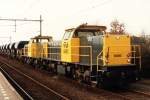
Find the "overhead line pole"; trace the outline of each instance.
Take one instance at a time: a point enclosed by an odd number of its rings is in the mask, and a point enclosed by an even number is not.
[[[15,28],[15,34],[16,32],[17,27],[16,29],[17,25],[16,21],[15,20],[15,26],[14,24]]]
[[[40,36],[42,36],[42,20],[43,22],[42,17],[40,14],[40,19],[39,20],[29,19],[10,19],[4,18],[0,18],[0,22],[1,20],[6,21],[14,21],[15,23],[15,33],[16,31],[16,25],[17,27],[16,22],[19,21],[29,21],[40,22]]]
[[[42,16],[40,14],[40,36],[42,36]]]

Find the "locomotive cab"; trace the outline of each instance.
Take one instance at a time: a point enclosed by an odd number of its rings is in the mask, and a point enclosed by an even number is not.
[[[80,53],[84,51],[83,49],[89,49],[89,45],[85,44],[84,43],[83,38],[85,38],[95,36],[103,35],[105,32],[106,28],[105,26],[101,26],[89,25],[83,24],[76,28],[68,29],[66,30],[62,40],[61,51],[61,59],[63,62],[76,63],[82,63],[82,61],[81,57],[86,56],[86,55]],[[88,58],[89,60],[89,57]],[[89,61],[88,62],[89,64]]]
[[[39,58],[43,55],[41,53],[43,52],[43,48],[46,49],[47,47],[47,43],[47,42],[52,40],[52,37],[46,36],[37,36],[33,38],[32,37],[29,43],[27,45],[25,49],[25,51],[28,51],[26,52],[28,53],[24,52],[26,53],[23,53],[28,55],[26,56],[34,58]],[[41,43],[44,42],[46,43]],[[42,47],[45,46],[46,46],[46,47]]]

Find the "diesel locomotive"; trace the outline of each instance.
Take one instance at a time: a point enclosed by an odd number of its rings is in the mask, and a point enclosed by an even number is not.
[[[77,27],[65,30],[64,36],[61,41],[55,41],[49,36],[37,36],[33,38],[28,42],[27,41],[22,43],[18,50],[15,43],[14,46],[14,50],[17,50],[15,55],[23,61],[32,65],[36,67],[41,67],[52,72],[57,73],[65,74],[66,76],[71,77],[77,80],[91,84],[91,83],[95,83],[99,86],[122,86],[139,79],[139,72],[141,68],[141,50],[140,45],[131,43],[131,36],[127,35],[113,34],[109,34],[106,30],[106,26],[101,26],[83,24]],[[1,50],[4,54],[5,50],[2,45]]]

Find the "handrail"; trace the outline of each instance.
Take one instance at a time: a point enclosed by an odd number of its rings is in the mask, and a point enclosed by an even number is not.
[[[139,67],[141,70],[141,49],[140,45],[131,45],[131,57],[127,57],[128,58],[131,59],[133,59],[133,64],[136,64],[136,59],[139,59]],[[100,52],[97,57],[97,71],[99,71],[99,67],[98,69],[99,65],[99,60],[105,61],[106,59],[102,57],[101,59],[100,56],[102,55],[103,51],[104,50],[100,51]],[[120,59],[126,59],[126,58],[126,57],[120,57]],[[112,46],[115,47],[120,47],[120,46]],[[122,46],[121,47],[125,47],[126,46]],[[138,54],[136,57],[137,52],[138,53]],[[136,50],[137,48],[138,50]],[[118,52],[117,50],[116,52]],[[136,51],[140,51],[138,52]],[[110,53],[112,53],[111,51]],[[132,51],[132,49],[133,49],[133,50]],[[131,63],[132,63],[132,62],[131,61]]]
[[[103,52],[103,50],[98,54],[97,59],[97,72],[99,70],[98,67],[99,63],[99,59],[104,60],[98,57],[101,56]]]
[[[90,52],[89,50],[88,54],[84,54],[78,53],[80,54],[72,53],[71,54],[71,55],[76,56],[85,57],[89,57],[90,63],[89,61],[90,65],[90,71],[92,71],[92,64],[93,66],[92,62],[93,64],[92,50],[92,46],[71,46],[71,48],[89,48]],[[51,55],[62,55],[59,53],[51,53],[53,52],[44,53],[44,49],[46,48],[47,49],[52,49],[57,48],[55,49],[59,48],[58,49],[62,47],[47,47],[49,48],[46,47],[41,48],[43,49],[41,54],[41,57],[44,57],[42,55],[45,54],[46,55],[50,54]]]

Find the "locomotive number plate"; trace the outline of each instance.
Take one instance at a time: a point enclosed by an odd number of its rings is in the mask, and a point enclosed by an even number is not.
[[[114,54],[114,57],[121,57],[121,54]]]

